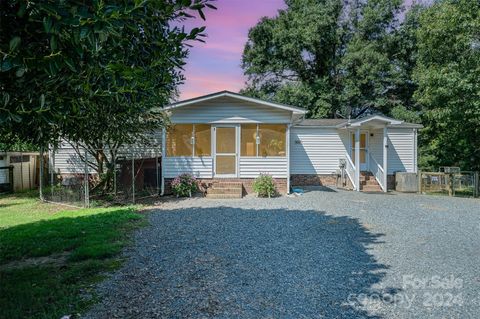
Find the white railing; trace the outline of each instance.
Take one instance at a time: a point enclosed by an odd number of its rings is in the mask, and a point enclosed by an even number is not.
[[[346,172],[353,186],[354,190],[358,189],[357,188],[357,186],[355,182],[355,166],[353,163],[353,162],[348,153],[345,154],[346,162]]]
[[[376,179],[383,191],[386,191],[386,185],[384,185],[385,172],[383,168],[375,159],[370,152],[368,152],[370,161],[369,162],[369,167],[371,172],[375,177]]]

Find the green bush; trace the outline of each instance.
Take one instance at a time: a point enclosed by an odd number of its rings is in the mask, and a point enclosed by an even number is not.
[[[275,183],[271,175],[265,174],[260,174],[260,176],[256,178],[253,184],[253,189],[257,194],[257,196],[262,197],[271,197],[277,195]]]
[[[178,197],[191,197],[193,193],[197,192],[198,190],[198,184],[196,179],[193,175],[186,173],[178,176],[172,181],[171,185],[174,196],[175,195]]]

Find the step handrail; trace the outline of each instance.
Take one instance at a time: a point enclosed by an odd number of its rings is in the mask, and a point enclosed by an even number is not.
[[[357,186],[354,180],[355,178],[354,179],[356,169],[350,156],[347,151],[345,154],[346,164],[346,168],[345,170],[353,186],[354,190],[358,189],[357,188]]]
[[[384,185],[385,170],[384,169],[376,160],[370,152],[368,152],[369,156],[369,159],[375,164],[372,170],[372,164],[371,166],[369,162],[369,166],[370,170],[379,184],[383,191],[386,191],[386,185]]]

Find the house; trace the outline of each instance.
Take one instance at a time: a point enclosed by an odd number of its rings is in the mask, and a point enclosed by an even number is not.
[[[408,123],[380,115],[370,115],[356,120],[336,119],[305,119],[306,109],[258,99],[226,91],[211,94],[174,103],[164,108],[170,115],[172,126],[167,130],[163,129],[157,143],[161,157],[161,194],[170,194],[170,182],[181,173],[190,173],[197,177],[203,185],[209,187],[216,184],[240,185],[244,193],[250,193],[254,179],[262,173],[268,173],[274,178],[279,192],[287,193],[292,185],[325,185],[340,186],[359,191],[385,191],[394,187],[394,172],[417,172],[417,135],[421,125]],[[59,150],[61,157],[55,160],[59,166],[71,172],[66,153]]]
[[[371,115],[358,120],[334,119],[305,120],[305,109],[257,99],[226,91],[220,92],[183,101],[169,105],[165,109],[171,113],[172,129],[163,132],[162,167],[163,190],[168,192],[170,180],[182,173],[191,173],[204,182],[210,183],[219,180],[233,180],[241,183],[246,191],[250,191],[253,180],[262,173],[268,173],[275,179],[280,192],[288,192],[291,185],[338,185],[340,174],[345,178],[344,185],[358,191],[365,189],[386,191],[393,186],[395,172],[417,172],[417,133],[421,126],[378,115]],[[364,186],[366,179],[372,181]]]

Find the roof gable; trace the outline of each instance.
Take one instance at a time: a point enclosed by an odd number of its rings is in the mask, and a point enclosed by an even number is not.
[[[307,112],[305,109],[287,105],[250,97],[228,91],[222,91],[218,92],[178,102],[168,105],[163,109],[170,110],[178,108],[185,106],[193,105],[197,103],[203,102],[226,97],[239,100],[257,104],[270,107],[284,110],[292,112],[295,114],[304,114]]]

